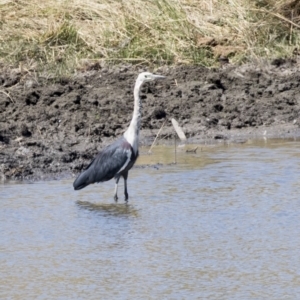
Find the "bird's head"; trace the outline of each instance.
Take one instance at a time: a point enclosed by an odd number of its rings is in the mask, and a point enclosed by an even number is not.
[[[149,72],[143,72],[138,75],[137,81],[139,81],[143,83],[144,82],[155,81],[153,80],[165,78],[165,76],[153,74]]]

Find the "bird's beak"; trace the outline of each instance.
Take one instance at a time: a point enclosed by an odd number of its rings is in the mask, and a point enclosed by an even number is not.
[[[157,75],[153,74],[154,79],[161,79],[165,78],[165,76],[159,75]]]

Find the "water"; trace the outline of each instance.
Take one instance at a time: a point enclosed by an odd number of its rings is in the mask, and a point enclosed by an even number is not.
[[[0,232],[1,236],[0,253],[0,299],[297,299],[300,293],[300,262],[299,258],[300,240],[300,174],[300,150],[298,141],[273,140],[266,142],[251,142],[241,145],[201,147],[196,154],[188,154],[178,148],[176,165],[159,166],[144,169],[136,168],[131,171],[128,185],[130,198],[127,207],[123,201],[123,186],[119,188],[120,203],[114,205],[113,198],[114,181],[88,187],[78,193],[72,190],[72,180],[45,182],[30,184],[7,183],[0,186]],[[152,156],[143,155],[138,163],[171,163],[175,160],[172,147],[155,148]]]

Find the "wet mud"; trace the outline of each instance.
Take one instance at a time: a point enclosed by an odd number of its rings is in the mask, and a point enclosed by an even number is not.
[[[81,171],[96,154],[100,150],[125,131],[131,120],[133,108],[133,89],[136,77],[139,72],[147,70],[140,67],[125,66],[103,67],[97,65],[93,68],[80,72],[71,78],[63,78],[59,80],[34,76],[32,72],[16,69],[3,68],[0,75],[0,179],[41,179],[74,175]],[[162,67],[154,72],[166,76],[165,80],[144,84],[141,94],[142,103],[141,145],[151,145],[158,131],[165,122],[161,135],[160,143],[171,141],[175,134],[171,124],[171,118],[175,118],[183,128],[188,138],[188,142],[194,143],[221,142],[238,142],[253,137],[257,138],[268,137],[282,137],[299,135],[300,87],[300,73],[297,63],[284,61],[267,65],[224,66],[214,70],[196,66]]]

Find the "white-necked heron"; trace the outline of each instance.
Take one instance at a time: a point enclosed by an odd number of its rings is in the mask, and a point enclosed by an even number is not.
[[[128,176],[128,172],[134,164],[139,154],[138,149],[139,135],[141,112],[140,90],[143,83],[155,80],[155,79],[164,78],[164,76],[154,74],[147,72],[142,72],[137,78],[134,90],[134,107],[133,116],[129,127],[125,132],[122,137],[117,140],[112,144],[103,149],[92,161],[88,166],[76,179],[73,184],[75,190],[79,190],[90,184],[107,181],[113,178],[115,179],[115,187],[114,198],[116,202],[118,198],[117,194],[118,184],[121,175],[124,179],[124,187],[125,201],[128,202],[127,180]]]

